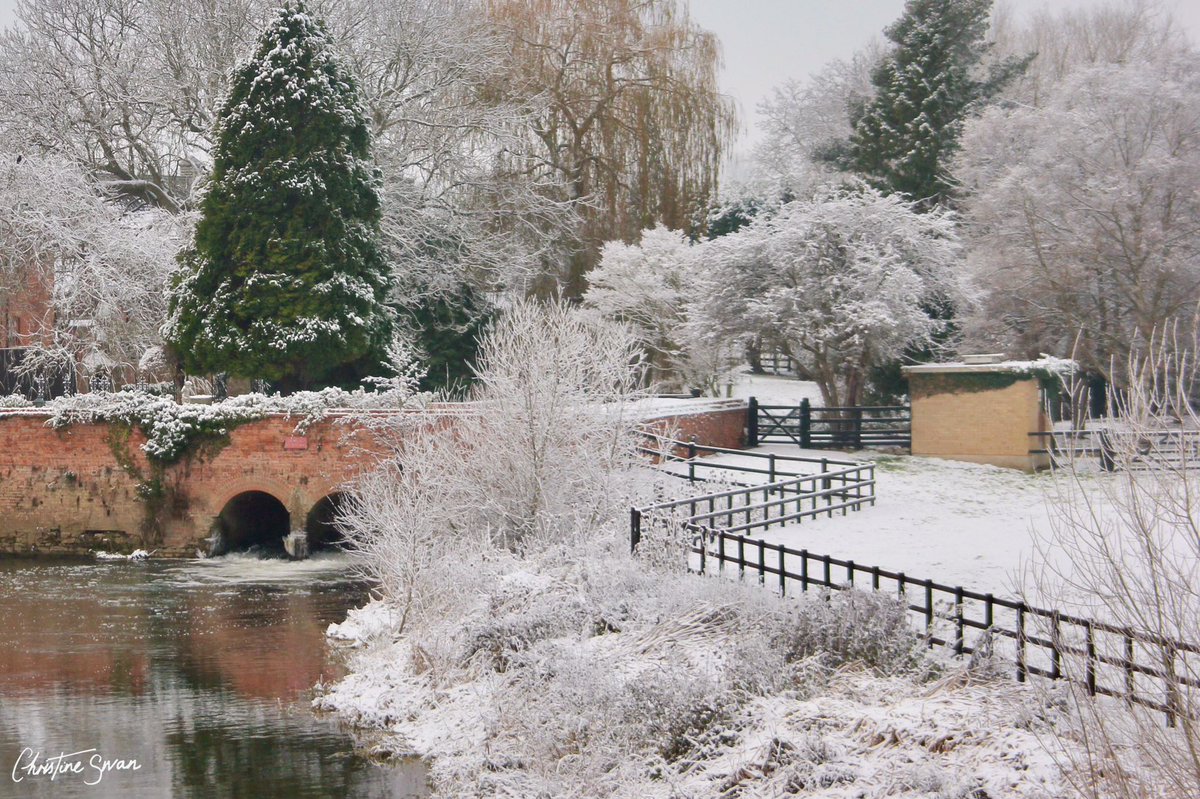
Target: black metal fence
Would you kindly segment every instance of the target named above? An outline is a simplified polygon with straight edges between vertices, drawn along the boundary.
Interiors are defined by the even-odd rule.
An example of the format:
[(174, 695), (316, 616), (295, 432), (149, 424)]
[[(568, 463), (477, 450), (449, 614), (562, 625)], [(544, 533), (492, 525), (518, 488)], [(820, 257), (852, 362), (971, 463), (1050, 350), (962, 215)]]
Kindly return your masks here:
[(72, 370), (67, 368), (48, 375), (19, 374), (17, 370), (26, 354), (26, 348), (0, 348), (0, 396), (15, 394), (19, 394), (31, 400), (56, 398), (70, 392), (74, 385), (74, 375)]
[(980, 646), (991, 646), (993, 654), (1010, 659), (1017, 680), (1024, 683), (1030, 675), (1071, 681), (1084, 687), (1089, 694), (1117, 697), (1163, 713), (1171, 726), (1185, 709), (1180, 693), (1200, 687), (1200, 646), (994, 596), (857, 563), (745, 537), (731, 530), (693, 523), (688, 526), (695, 535), (691, 548), (692, 568), (703, 574), (735, 569), (742, 580), (748, 573), (765, 585), (769, 583), (783, 596), (799, 591), (865, 588), (892, 593), (903, 601), (931, 645), (951, 648), (956, 655), (973, 654)]
[(749, 447), (766, 443), (793, 443), (805, 449), (858, 449), (871, 446), (911, 447), (911, 409), (907, 406), (857, 406), (813, 408), (807, 398), (797, 406), (762, 405), (752, 396), (748, 402), (747, 436)]

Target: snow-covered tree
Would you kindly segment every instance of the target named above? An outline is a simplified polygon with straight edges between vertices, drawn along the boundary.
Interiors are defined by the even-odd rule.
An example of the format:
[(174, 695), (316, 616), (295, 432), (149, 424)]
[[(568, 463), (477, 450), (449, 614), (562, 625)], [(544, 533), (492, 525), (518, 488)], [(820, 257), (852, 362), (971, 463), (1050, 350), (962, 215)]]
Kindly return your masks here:
[(627, 511), (630, 471), (640, 463), (638, 417), (628, 402), (641, 394), (637, 341), (629, 330), (563, 303), (547, 305), (521, 301), (498, 318), (482, 337), (474, 407), (447, 424), (438, 411), (377, 420), (381, 442), (394, 448), (396, 456), (382, 464), (378, 473), (356, 485), (347, 513), (348, 538), (393, 595), (415, 604), (438, 588), (439, 575), (422, 574), (421, 565), (459, 539), (475, 541), (474, 547), (533, 557), (593, 538), (597, 526)]
[(850, 141), (849, 161), (853, 168), (883, 190), (901, 193), (925, 207), (945, 202), (953, 189), (947, 179), (947, 164), (956, 149), (962, 123), (970, 106), (989, 96), (1024, 63), (1020, 60), (997, 63), (983, 75), (979, 67), (988, 46), (985, 40), (992, 0), (907, 0), (902, 16), (884, 31), (886, 36), (896, 47), (873, 71), (874, 96), (857, 120)]
[(260, 38), (255, 54), (239, 67), (219, 117), (212, 180), (201, 207), (194, 243), (183, 255), (170, 300), (171, 317), (165, 335), (186, 369), (271, 380), (287, 391), (334, 383), (350, 383), (387, 369), (385, 350), (392, 338), (392, 317), (385, 305), (390, 275), (378, 242), (380, 213), (377, 177), (369, 160), (370, 136), (352, 77), (334, 56), (329, 35), (299, 1), (284, 6)]
[(0, 154), (0, 295), (41, 288), (50, 302), (40, 313), (25, 315), (27, 353), (20, 366), (24, 372), (50, 374), (78, 365), (87, 373), (111, 373), (111, 379), (135, 379), (146, 355), (161, 344), (159, 329), (166, 316), (166, 286), (182, 236), (179, 220), (155, 209), (129, 214), (99, 192), (75, 166), (57, 157), (18, 156), (7, 153)]
[(797, 196), (805, 195), (829, 180), (846, 167), (848, 142), (853, 130), (852, 120), (858, 118), (876, 90), (871, 82), (871, 73), (886, 54), (878, 40), (857, 52), (848, 60), (835, 60), (804, 81), (789, 80), (774, 88), (771, 95), (759, 103), (758, 110), (764, 137), (754, 150), (754, 183), (757, 191), (767, 196), (777, 196), (787, 192)]
[[(466, 280), (485, 290), (523, 287), (577, 218), (571, 204), (556, 197), (554, 179), (526, 174), (533, 109), (516, 106), (481, 90), (511, 54), (476, 0), (318, 0), (312, 5), (323, 15), (339, 51), (356, 80), (383, 180), (381, 188), (383, 243), (393, 264), (399, 267), (393, 300), (409, 307), (426, 296), (456, 296)], [(256, 0), (29, 0), (17, 9), (18, 24), (0, 33), (0, 137), (13, 152), (53, 152), (80, 164), (113, 194), (134, 207), (149, 205), (173, 211), (195, 207), (204, 176), (211, 170), (216, 117), (238, 59), (253, 48), (255, 37), (271, 17), (274, 2)]]
[(968, 125), (956, 174), (966, 190), (974, 272), (988, 291), (975, 336), (1030, 353), (1072, 351), (1089, 368), (1107, 375), (1110, 357), (1120, 362), (1166, 318), (1188, 312), (1200, 299), (1200, 110), (1200, 58), (1194, 51), (1157, 60), (1095, 65), (1076, 70), (1046, 92), (1040, 106), (993, 107)]
[(696, 253), (702, 282), (694, 314), (708, 337), (747, 340), (757, 337), (778, 351), (796, 358), (810, 377), (819, 384), (825, 403), (831, 406), (859, 404), (870, 368), (899, 356), (906, 347), (929, 345), (944, 324), (926, 310), (940, 300), (962, 301), (964, 295), (955, 275), (959, 246), (953, 219), (940, 210), (919, 214), (910, 203), (864, 186), (850, 189), (829, 189), (810, 200), (787, 203), (774, 215), (761, 217), (741, 230), (701, 245)]
[(584, 297), (585, 304), (599, 311), (603, 316), (628, 323), (636, 331), (657, 379), (678, 382), (678, 372), (685, 342), (680, 339), (686, 321), (685, 306), (690, 300), (694, 284), (690, 268), (692, 247), (683, 234), (660, 226), (644, 232), (640, 244), (628, 245), (618, 241), (609, 242), (602, 248), (600, 265), (588, 274), (588, 289)]

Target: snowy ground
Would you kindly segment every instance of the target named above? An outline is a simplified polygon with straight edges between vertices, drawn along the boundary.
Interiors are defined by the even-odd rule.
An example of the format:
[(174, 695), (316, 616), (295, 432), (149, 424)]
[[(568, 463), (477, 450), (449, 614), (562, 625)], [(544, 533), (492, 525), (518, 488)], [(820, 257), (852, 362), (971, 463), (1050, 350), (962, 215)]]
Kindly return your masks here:
[[(732, 385), (732, 398), (739, 399), (756, 398), (760, 404), (797, 405), (804, 399), (809, 399), (814, 406), (824, 405), (817, 383), (782, 376), (770, 375), (757, 375), (745, 371), (737, 374)], [(722, 386), (722, 395), (726, 387)]]
[[(1062, 795), (1061, 775), (1042, 741), (1057, 717), (1043, 693), (1001, 677), (956, 666), (934, 681), (907, 674), (886, 675), (854, 663), (831, 667), (820, 656), (790, 664), (787, 679), (728, 710), (714, 730), (693, 740), (703, 754), (686, 764), (664, 764), (655, 779), (638, 766), (641, 724), (662, 733), (650, 720), (688, 714), (689, 701), (722, 706), (708, 685), (745, 673), (737, 649), (756, 639), (751, 629), (723, 625), (720, 612), (701, 624), (690, 623), (677, 609), (689, 607), (688, 592), (711, 592), (712, 601), (766, 598), (765, 592), (729, 586), (723, 595), (712, 582), (688, 577), (659, 601), (663, 616), (653, 607), (646, 621), (627, 619), (628, 628), (603, 634), (569, 633), (531, 645), (522, 665), (500, 672), (477, 668), (448, 685), (412, 664), (424, 662), (407, 638), (393, 639), (394, 614), (378, 602), (352, 614), (345, 624), (330, 626), (330, 638), (351, 647), (352, 676), (325, 689), (313, 705), (375, 732), (367, 736), (380, 750), (431, 756), (437, 796), (544, 796), (617, 797), (770, 797), (789, 795), (835, 799), (882, 796), (939, 799), (1004, 796), (1046, 799)], [(567, 588), (545, 577), (532, 575), (523, 581), (532, 607)], [(766, 676), (781, 668), (751, 645), (745, 661)], [(503, 622), (505, 606), (489, 602), (487, 612)], [(563, 756), (560, 764), (541, 762), (549, 752)], [(470, 614), (461, 623), (467, 630), (481, 622)], [(614, 766), (604, 751), (629, 759)], [(631, 701), (637, 715), (622, 721)]]
[[(1034, 533), (1049, 526), (1049, 513), (1046, 496), (1052, 485), (1049, 474), (1028, 474), (1010, 469), (928, 458), (812, 450), (804, 450), (788, 445), (767, 445), (753, 451), (780, 455), (875, 461), (877, 505), (831, 519), (821, 518), (756, 534), (764, 540), (906, 574), (983, 592), (1010, 594), (1016, 591), (1016, 578), (1034, 552)], [(749, 464), (751, 459), (732, 455), (715, 456), (715, 462)], [(762, 476), (748, 475), (746, 481), (762, 481)]]

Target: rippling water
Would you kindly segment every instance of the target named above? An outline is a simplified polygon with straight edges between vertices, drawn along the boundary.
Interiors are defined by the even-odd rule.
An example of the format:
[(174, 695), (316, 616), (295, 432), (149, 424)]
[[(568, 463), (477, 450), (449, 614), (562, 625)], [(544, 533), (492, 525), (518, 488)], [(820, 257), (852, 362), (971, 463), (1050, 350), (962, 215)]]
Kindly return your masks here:
[[(352, 739), (331, 720), (315, 716), (308, 708), (312, 684), (340, 676), (336, 658), (326, 650), (324, 628), (364, 601), (368, 588), (351, 575), (344, 555), (326, 554), (301, 563), (236, 555), (207, 561), (120, 563), (0, 559), (0, 797), (358, 797), (415, 797), (423, 794), (425, 772), (419, 762), (385, 768), (354, 755)], [(80, 761), (82, 773), (34, 776), (21, 769), (38, 752), (41, 759), (93, 749), (66, 761)], [(99, 771), (105, 760), (137, 761), (138, 769)]]

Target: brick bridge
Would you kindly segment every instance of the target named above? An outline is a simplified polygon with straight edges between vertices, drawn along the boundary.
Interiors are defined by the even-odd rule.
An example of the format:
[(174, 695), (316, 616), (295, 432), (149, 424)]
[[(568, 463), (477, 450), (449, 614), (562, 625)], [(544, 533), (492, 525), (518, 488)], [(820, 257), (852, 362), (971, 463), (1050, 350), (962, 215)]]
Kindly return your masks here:
[[(164, 490), (148, 499), (140, 489), (151, 469), (139, 446), (145, 441), (136, 429), (126, 442), (107, 424), (82, 424), (54, 430), (46, 425), (48, 413), (25, 410), (0, 414), (0, 554), (85, 554), (99, 550), (128, 552), (140, 546), (167, 557), (195, 557), (259, 543), (275, 546), (292, 530), (304, 530), (313, 549), (329, 544), (337, 536), (332, 523), (341, 487), (375, 462), (381, 450), (370, 436), (335, 414), (309, 427), (303, 436), (296, 435), (296, 418), (274, 416), (241, 425), (230, 432), (228, 445), (211, 454), (199, 453), (166, 468), (159, 482)], [(714, 446), (741, 447), (746, 406), (740, 402), (698, 401), (646, 417), (674, 421), (681, 437)]]

